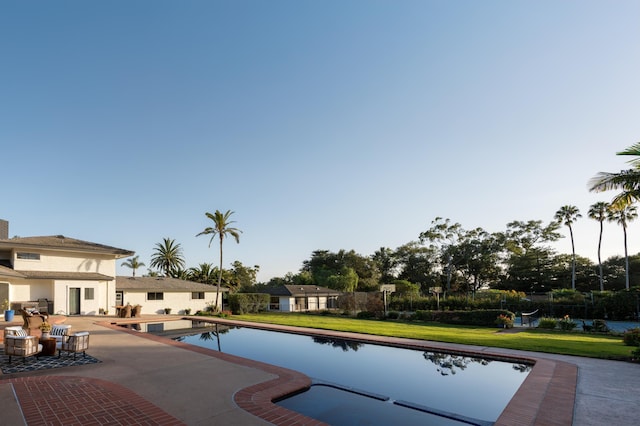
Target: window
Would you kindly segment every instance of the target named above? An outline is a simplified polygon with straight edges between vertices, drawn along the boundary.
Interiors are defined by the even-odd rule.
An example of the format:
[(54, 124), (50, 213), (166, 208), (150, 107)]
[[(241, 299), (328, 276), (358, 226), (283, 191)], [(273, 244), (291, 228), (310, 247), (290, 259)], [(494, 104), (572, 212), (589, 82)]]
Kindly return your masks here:
[(18, 252), (17, 255), (17, 259), (28, 260), (40, 260), (40, 254), (38, 253)]
[(87, 300), (94, 300), (94, 288), (85, 288), (84, 291), (84, 299)]
[(163, 300), (163, 293), (161, 292), (148, 292), (147, 295), (147, 300)]
[(201, 300), (205, 298), (204, 296), (204, 292), (192, 292), (192, 294), (191, 298), (194, 299), (199, 299)]

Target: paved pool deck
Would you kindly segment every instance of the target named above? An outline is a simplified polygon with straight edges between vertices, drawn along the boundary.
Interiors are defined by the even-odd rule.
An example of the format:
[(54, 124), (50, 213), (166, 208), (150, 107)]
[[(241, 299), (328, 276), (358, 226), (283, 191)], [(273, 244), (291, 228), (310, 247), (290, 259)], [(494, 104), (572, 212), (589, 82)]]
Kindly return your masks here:
[[(75, 331), (86, 330), (91, 332), (90, 353), (102, 363), (12, 375), (0, 375), (0, 410), (3, 424), (18, 425), (231, 425), (318, 425), (322, 423), (272, 404), (270, 400), (309, 386), (311, 380), (297, 372), (135, 331), (126, 331), (112, 324), (120, 319), (105, 317), (70, 317), (62, 319)], [(474, 346), (458, 345), (346, 333), (312, 330), (313, 333), (407, 347), (452, 351), (463, 354), (476, 354), (535, 361), (535, 366), (495, 425), (560, 425), (593, 426), (607, 424), (624, 426), (637, 424), (636, 410), (640, 402), (640, 364)], [(140, 321), (176, 319), (180, 316), (145, 316)], [(298, 328), (269, 326), (278, 330), (300, 332)]]

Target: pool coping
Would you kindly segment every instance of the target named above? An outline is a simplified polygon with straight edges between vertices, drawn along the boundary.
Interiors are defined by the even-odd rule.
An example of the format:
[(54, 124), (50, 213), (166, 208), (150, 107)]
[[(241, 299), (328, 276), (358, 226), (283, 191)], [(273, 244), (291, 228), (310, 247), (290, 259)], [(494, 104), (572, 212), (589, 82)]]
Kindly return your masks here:
[[(188, 319), (214, 323), (307, 335), (348, 339), (366, 343), (420, 350), (432, 350), (459, 355), (481, 357), (533, 365), (532, 369), (494, 424), (498, 426), (539, 425), (572, 425), (573, 419), (578, 371), (577, 366), (567, 362), (535, 357), (501, 353), (490, 347), (458, 345), (438, 342), (317, 329), (240, 321), (220, 318), (182, 317), (169, 320)], [(234, 402), (242, 409), (275, 425), (322, 425), (325, 423), (277, 405), (273, 402), (285, 396), (301, 392), (311, 387), (311, 379), (299, 372), (202, 347), (191, 345), (148, 333), (143, 333), (118, 326), (129, 323), (158, 322), (158, 319), (151, 320), (142, 318), (101, 322), (97, 324), (116, 330), (210, 356), (240, 365), (261, 370), (273, 374), (276, 378), (241, 389), (233, 395)]]

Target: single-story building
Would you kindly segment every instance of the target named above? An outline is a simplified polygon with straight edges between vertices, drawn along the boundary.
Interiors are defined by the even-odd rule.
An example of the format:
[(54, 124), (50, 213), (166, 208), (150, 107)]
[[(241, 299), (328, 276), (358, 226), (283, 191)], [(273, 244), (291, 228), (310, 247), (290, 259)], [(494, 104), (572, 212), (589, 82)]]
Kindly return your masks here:
[(288, 312), (305, 311), (311, 311), (337, 308), (337, 301), (342, 292), (324, 287), (312, 285), (281, 285), (283, 286), (272, 287), (264, 290), (270, 295), (269, 310), (274, 311)]
[(116, 303), (116, 260), (135, 255), (132, 251), (66, 237), (62, 235), (8, 238), (9, 221), (0, 220), (0, 302), (8, 301), (11, 309), (17, 310), (26, 307), (36, 307), (51, 314), (80, 315), (96, 315), (103, 311), (109, 311)]
[[(192, 314), (206, 310), (209, 306), (213, 307), (216, 300), (216, 286), (168, 277), (136, 277), (116, 276), (116, 305), (121, 306), (128, 304), (142, 306), (142, 314), (160, 314), (165, 313), (165, 308), (170, 308), (172, 314), (185, 314), (188, 308)], [(223, 294), (229, 290), (221, 286), (218, 304), (221, 310)]]

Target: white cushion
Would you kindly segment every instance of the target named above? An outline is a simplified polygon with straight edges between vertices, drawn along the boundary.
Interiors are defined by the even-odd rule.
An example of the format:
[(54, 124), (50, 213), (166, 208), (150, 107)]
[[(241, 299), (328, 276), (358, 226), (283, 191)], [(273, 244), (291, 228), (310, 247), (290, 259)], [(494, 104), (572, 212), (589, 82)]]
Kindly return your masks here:
[(50, 332), (50, 335), (55, 336), (61, 336), (66, 335), (70, 327), (71, 326), (53, 326)]
[(89, 332), (85, 331), (83, 332), (77, 332), (72, 335), (74, 336), (82, 336), (89, 335)]
[(17, 330), (15, 330), (15, 335), (18, 336), (23, 337), (28, 336), (28, 335), (27, 331), (21, 328)]

